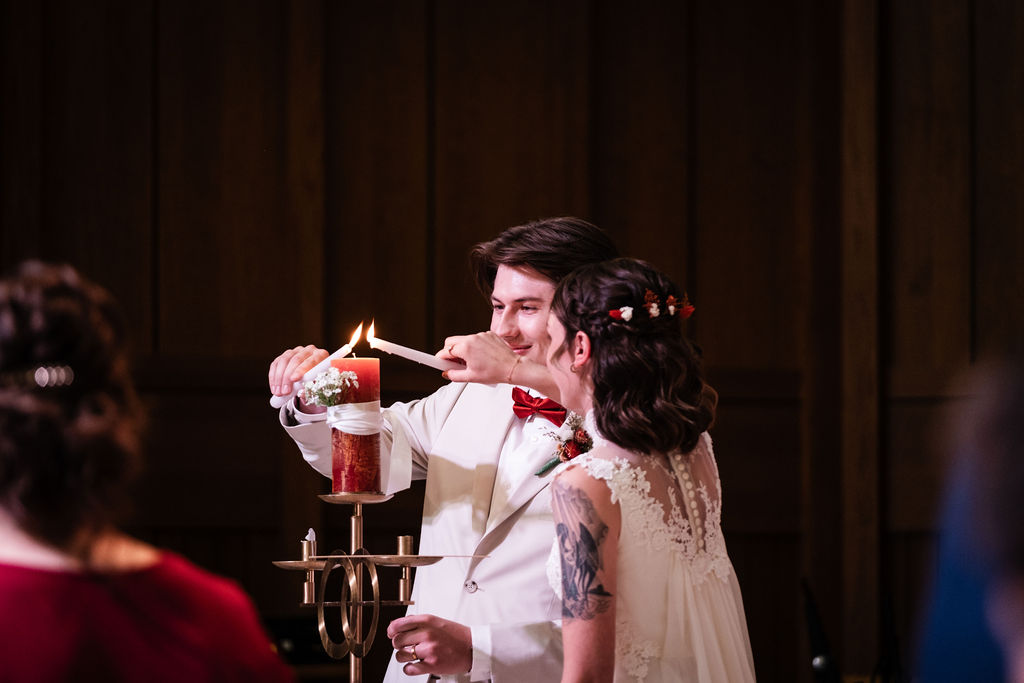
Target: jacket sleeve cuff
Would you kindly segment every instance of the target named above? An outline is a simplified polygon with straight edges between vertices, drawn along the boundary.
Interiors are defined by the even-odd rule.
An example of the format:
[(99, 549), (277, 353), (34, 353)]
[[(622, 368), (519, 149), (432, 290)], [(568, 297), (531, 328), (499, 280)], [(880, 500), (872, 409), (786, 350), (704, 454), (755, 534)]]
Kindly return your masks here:
[(283, 410), (291, 420), (291, 425), (286, 426), (301, 424), (308, 424), (325, 421), (327, 416), (326, 412), (314, 413), (306, 413), (299, 410), (297, 402), (299, 398), (295, 397), (284, 406)]
[[(330, 453), (330, 432), (325, 423), (325, 419), (301, 423), (296, 419), (295, 414), (289, 403), (279, 409), (279, 420), (282, 426), (295, 442), (306, 462), (314, 469), (324, 476), (330, 478), (332, 474), (332, 465)], [(305, 417), (314, 417), (312, 414)]]
[(485, 681), (491, 679), (491, 657), (492, 647), (490, 626), (485, 625), (480, 626), (471, 626), (472, 650), (472, 665), (469, 673), (471, 681)]

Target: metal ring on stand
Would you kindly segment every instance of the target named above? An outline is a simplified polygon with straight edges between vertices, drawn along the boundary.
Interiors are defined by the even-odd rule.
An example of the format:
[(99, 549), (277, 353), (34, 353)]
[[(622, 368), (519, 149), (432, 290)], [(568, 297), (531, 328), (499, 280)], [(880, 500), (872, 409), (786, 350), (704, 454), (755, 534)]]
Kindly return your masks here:
[[(350, 653), (357, 657), (364, 657), (372, 645), (379, 620), (380, 602), (380, 589), (375, 565), (372, 560), (362, 559), (358, 556), (369, 554), (361, 548), (351, 556), (347, 556), (344, 551), (336, 550), (331, 553), (331, 557), (326, 559), (320, 581), (317, 603), (317, 611), (318, 627), (322, 643), (328, 655), (336, 659), (341, 659)], [(363, 635), (354, 633), (348, 614), (351, 598), (357, 593), (358, 577), (357, 571), (361, 572), (363, 564), (368, 567), (373, 594), (373, 608), (368, 638), (363, 642), (356, 640)], [(325, 595), (330, 573), (339, 566), (344, 566), (346, 578), (342, 585), (342, 593), (339, 601), (341, 613), (342, 627), (345, 638), (344, 642), (340, 643), (333, 640), (327, 631), (324, 613)], [(363, 609), (361, 596), (354, 609)]]
[[(342, 610), (342, 626), (347, 640), (351, 642), (350, 650), (354, 656), (363, 657), (369, 652), (374, 640), (378, 624), (380, 608), (380, 591), (376, 565), (373, 561), (358, 557), (362, 555), (369, 555), (364, 548), (360, 548), (348, 558), (352, 571), (346, 570), (349, 577), (349, 594), (354, 594), (357, 581), (355, 572), (361, 572), (361, 565), (367, 567), (370, 579), (373, 595), (373, 606), (371, 620), (366, 640), (361, 640), (363, 633), (353, 634), (347, 610)], [(360, 610), (364, 607), (360, 604), (355, 608)]]
[(350, 653), (352, 643), (346, 631), (344, 641), (340, 643), (333, 640), (327, 630), (324, 612), (325, 596), (329, 575), (336, 567), (345, 566), (346, 580), (342, 585), (342, 594), (339, 602), (342, 615), (346, 614), (347, 610), (349, 587), (348, 577), (353, 575), (351, 563), (342, 550), (336, 550), (331, 553), (331, 558), (325, 560), (320, 580), (317, 601), (317, 614), (318, 628), (322, 644), (327, 654), (334, 659), (341, 659)]

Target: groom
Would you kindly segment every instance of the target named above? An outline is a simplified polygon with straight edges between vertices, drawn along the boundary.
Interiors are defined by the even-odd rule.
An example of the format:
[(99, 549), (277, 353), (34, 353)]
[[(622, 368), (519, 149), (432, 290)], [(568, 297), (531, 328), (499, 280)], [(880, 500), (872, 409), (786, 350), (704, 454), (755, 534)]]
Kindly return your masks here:
[[(562, 419), (540, 393), (558, 397), (544, 365), (549, 341), (546, 329), (549, 308), (557, 283), (576, 267), (618, 256), (606, 233), (578, 218), (551, 218), (509, 228), (494, 240), (478, 244), (471, 252), (474, 274), (492, 309), (490, 332), (448, 339), (440, 357), (465, 361), (467, 368), (447, 372), (452, 382), (425, 398), (383, 409), (382, 457), (411, 460), (413, 477), (426, 479), (420, 549), (423, 555), (486, 556), (478, 558), (453, 558), (418, 569), (408, 616), (392, 621), (387, 632), (396, 651), (384, 680), (388, 683), (428, 679), (428, 673), (447, 681), (508, 683), (559, 680), (562, 666), (560, 627), (561, 604), (547, 582), (546, 567), (554, 535), (547, 476), (534, 475), (554, 455), (556, 444), (549, 434)], [(331, 477), (330, 434), (322, 418), (296, 400), (281, 409), (279, 419), (312, 467)], [(269, 381), (272, 392), (283, 396), (304, 372), (328, 355), (325, 350), (307, 346), (285, 351), (270, 366)], [(516, 387), (534, 387), (528, 395), (519, 389), (517, 406), (512, 397)]]

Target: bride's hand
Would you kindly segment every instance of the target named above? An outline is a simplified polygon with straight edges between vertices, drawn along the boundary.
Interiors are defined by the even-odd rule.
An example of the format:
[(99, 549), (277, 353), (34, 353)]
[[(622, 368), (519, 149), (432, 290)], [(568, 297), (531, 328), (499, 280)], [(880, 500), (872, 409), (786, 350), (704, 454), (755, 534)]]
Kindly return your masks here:
[(444, 348), (436, 354), (438, 358), (463, 363), (466, 369), (448, 370), (444, 374), (447, 379), (458, 382), (473, 382), (489, 384), (507, 383), (509, 374), (521, 360), (502, 339), (492, 332), (485, 332), (472, 335), (447, 337)]
[(496, 384), (505, 383), (531, 388), (554, 400), (559, 400), (559, 391), (546, 365), (516, 354), (501, 337), (491, 331), (472, 335), (450, 337), (446, 339), (445, 347), (436, 354), (438, 358), (464, 363), (465, 369), (448, 370), (443, 375), (448, 379), (455, 382), (473, 382), (485, 384)]

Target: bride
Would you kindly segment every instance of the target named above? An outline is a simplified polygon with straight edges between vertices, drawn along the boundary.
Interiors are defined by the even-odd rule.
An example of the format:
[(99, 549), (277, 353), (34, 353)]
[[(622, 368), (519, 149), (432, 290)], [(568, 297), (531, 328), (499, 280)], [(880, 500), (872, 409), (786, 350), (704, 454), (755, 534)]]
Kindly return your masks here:
[(557, 536), (549, 565), (549, 578), (562, 599), (564, 658), (562, 681), (753, 682), (755, 675), (740, 590), (720, 529), (721, 490), (708, 427), (713, 422), (716, 394), (703, 380), (699, 355), (682, 334), (682, 322), (694, 309), (668, 278), (640, 260), (618, 259), (578, 269), (558, 286), (547, 328), (551, 338), (547, 362), (565, 407), (585, 416), (582, 429), (566, 435), (565, 455), (592, 448), (558, 466), (551, 490)]

